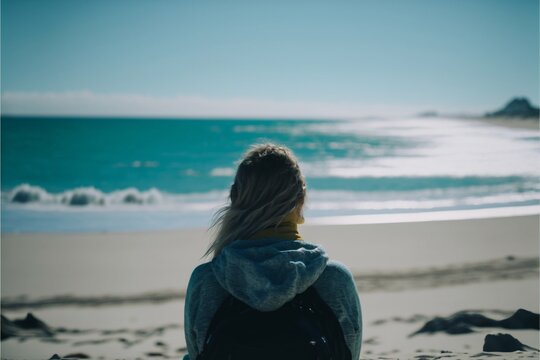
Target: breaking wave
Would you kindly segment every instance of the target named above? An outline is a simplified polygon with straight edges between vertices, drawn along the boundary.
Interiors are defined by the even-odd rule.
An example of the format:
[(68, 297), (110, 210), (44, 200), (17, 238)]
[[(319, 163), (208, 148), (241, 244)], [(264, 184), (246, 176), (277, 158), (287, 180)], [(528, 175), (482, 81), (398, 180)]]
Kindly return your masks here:
[[(432, 189), (412, 189), (408, 191), (391, 191), (364, 186), (365, 190), (348, 189), (339, 191), (335, 190), (311, 189), (308, 198), (307, 209), (314, 211), (347, 211), (354, 210), (362, 212), (366, 211), (433, 210), (443, 208), (465, 208), (473, 206), (488, 207), (510, 205), (527, 205), (540, 203), (540, 190), (537, 183), (508, 183), (502, 181), (490, 185), (470, 183), (469, 186), (448, 188), (439, 183), (440, 187)], [(63, 208), (124, 209), (159, 208), (163, 210), (173, 210), (203, 212), (215, 210), (227, 201), (227, 190), (218, 190), (199, 193), (167, 193), (154, 188), (142, 191), (133, 187), (109, 192), (104, 192), (94, 187), (81, 187), (54, 193), (49, 192), (43, 188), (24, 183), (2, 194), (2, 201), (13, 206), (38, 209)]]
[(82, 187), (68, 190), (56, 194), (47, 192), (46, 190), (38, 186), (33, 186), (29, 184), (22, 184), (17, 186), (6, 194), (8, 203), (13, 203), (26, 204), (30, 203), (53, 204), (62, 204), (70, 206), (76, 206), (99, 205), (103, 206), (113, 204), (157, 204), (161, 203), (163, 199), (163, 195), (159, 190), (152, 188), (146, 191), (141, 191), (134, 188), (129, 188), (111, 192), (112, 193), (105, 193), (93, 187)]
[[(84, 187), (65, 190), (57, 193), (50, 192), (41, 187), (23, 183), (8, 191), (2, 192), (2, 232), (85, 232), (108, 231), (138, 231), (196, 227), (207, 227), (214, 213), (227, 202), (227, 191), (219, 190), (196, 193), (169, 193), (153, 188), (146, 190), (140, 190), (132, 187), (109, 192), (105, 192), (94, 187)], [(429, 212), (470, 210), (521, 206), (527, 207), (540, 205), (540, 192), (536, 185), (517, 185), (504, 183), (490, 186), (483, 185), (403, 191), (370, 190), (366, 191), (348, 190), (321, 190), (313, 189), (309, 191), (305, 211), (306, 219), (346, 216), (421, 213)]]

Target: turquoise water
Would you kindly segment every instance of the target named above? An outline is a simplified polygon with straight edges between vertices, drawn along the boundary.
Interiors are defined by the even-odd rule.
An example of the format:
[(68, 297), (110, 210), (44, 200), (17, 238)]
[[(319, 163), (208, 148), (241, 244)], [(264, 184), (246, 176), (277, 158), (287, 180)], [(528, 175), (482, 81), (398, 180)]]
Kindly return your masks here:
[(540, 197), (537, 162), (540, 141), (537, 132), (496, 128), (482, 124), (448, 119), (425, 119), (405, 118), (350, 121), (191, 119), (46, 118), (2, 117), (2, 232), (44, 231), (122, 231), (208, 225), (211, 215), (226, 199), (226, 190), (231, 184), (237, 161), (250, 144), (264, 142), (277, 142), (293, 149), (307, 178), (309, 199), (306, 214), (313, 217), (322, 216), (452, 210), (538, 204)]
[[(352, 157), (359, 158), (390, 156), (401, 148), (414, 146), (414, 142), (396, 137), (366, 136), (359, 139), (353, 134), (326, 134), (311, 128), (322, 123), (310, 121), (183, 120), (179, 121), (151, 119), (147, 120), (113, 119), (70, 119), (2, 118), (3, 142), (6, 150), (2, 158), (2, 167), (4, 174), (2, 189), (11, 188), (23, 182), (34, 184), (55, 192), (82, 186), (93, 186), (107, 192), (132, 186), (141, 189), (155, 188), (172, 193), (190, 193), (224, 189), (230, 182), (230, 176), (214, 176), (220, 169), (231, 168), (248, 146), (255, 142), (273, 141), (292, 147), (300, 159), (309, 162), (325, 159)], [(319, 186), (333, 188), (328, 183), (329, 178), (318, 180)], [(370, 155), (366, 149), (380, 150), (376, 155)]]

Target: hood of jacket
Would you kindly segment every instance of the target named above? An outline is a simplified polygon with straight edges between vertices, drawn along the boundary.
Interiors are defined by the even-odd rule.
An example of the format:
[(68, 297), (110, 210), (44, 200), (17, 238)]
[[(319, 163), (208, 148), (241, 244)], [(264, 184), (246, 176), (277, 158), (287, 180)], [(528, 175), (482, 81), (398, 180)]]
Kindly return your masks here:
[(277, 309), (300, 293), (304, 291), (316, 281), (325, 269), (328, 259), (323, 247), (303, 241), (290, 240), (259, 239), (255, 240), (238, 240), (225, 247), (219, 255), (213, 259), (211, 264), (213, 272), (219, 284), (228, 292), (239, 300), (260, 311), (271, 311)]

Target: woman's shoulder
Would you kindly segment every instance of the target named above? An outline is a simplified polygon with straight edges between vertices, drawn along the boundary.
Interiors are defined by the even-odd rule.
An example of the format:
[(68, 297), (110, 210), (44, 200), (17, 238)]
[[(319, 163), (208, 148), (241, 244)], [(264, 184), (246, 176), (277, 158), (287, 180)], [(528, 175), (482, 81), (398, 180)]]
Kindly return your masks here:
[(215, 277), (212, 268), (210, 261), (197, 266), (192, 272), (191, 276), (189, 281), (190, 287), (197, 284), (202, 283), (206, 283), (210, 281), (215, 281)]
[(348, 267), (342, 263), (338, 261), (333, 260), (329, 260), (327, 264), (325, 269), (318, 279), (315, 284), (316, 287), (333, 288), (337, 289), (341, 288), (354, 286), (354, 277)]
[(211, 262), (206, 262), (202, 264), (201, 264), (194, 268), (192, 272), (191, 277), (201, 277), (208, 276), (211, 274), (213, 275), (212, 271)]
[(349, 269), (346, 265), (338, 261), (334, 260), (329, 260), (323, 273), (322, 276), (326, 276), (338, 280), (352, 280), (354, 279), (353, 275)]
[(192, 298), (221, 298), (225, 292), (218, 282), (215, 276), (210, 261), (197, 266), (193, 271), (190, 278), (187, 290), (187, 297), (190, 302)]

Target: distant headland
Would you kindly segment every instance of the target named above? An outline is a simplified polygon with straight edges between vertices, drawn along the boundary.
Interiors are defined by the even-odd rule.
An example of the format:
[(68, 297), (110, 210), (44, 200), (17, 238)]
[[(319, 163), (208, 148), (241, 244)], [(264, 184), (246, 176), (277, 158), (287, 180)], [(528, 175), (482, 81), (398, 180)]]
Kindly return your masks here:
[(540, 115), (540, 109), (531, 105), (528, 99), (519, 97), (511, 99), (502, 109), (492, 112), (485, 113), (485, 117), (490, 118), (517, 118), (538, 119)]
[(472, 120), (485, 122), (494, 125), (513, 128), (518, 128), (536, 130), (540, 129), (540, 109), (531, 104), (527, 98), (523, 97), (514, 97), (501, 108), (492, 112), (486, 112), (482, 114), (452, 113), (439, 113), (434, 110), (429, 110), (415, 114), (417, 117), (430, 118), (448, 117), (458, 119)]

